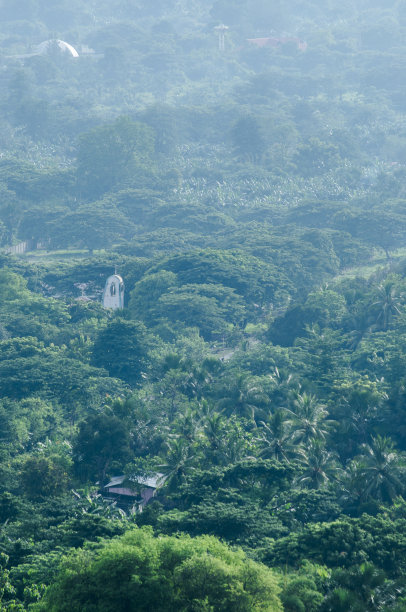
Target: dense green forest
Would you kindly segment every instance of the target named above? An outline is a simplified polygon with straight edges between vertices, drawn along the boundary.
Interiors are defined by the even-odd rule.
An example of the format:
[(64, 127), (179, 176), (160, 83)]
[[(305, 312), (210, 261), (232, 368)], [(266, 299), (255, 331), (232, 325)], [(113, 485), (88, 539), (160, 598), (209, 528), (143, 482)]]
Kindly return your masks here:
[[(0, 0), (0, 611), (364, 612), (406, 610), (406, 80), (406, 0), (273, 0)], [(155, 495), (145, 506), (105, 495), (107, 483), (120, 476), (124, 488), (141, 493), (142, 483), (158, 477)], [(125, 308), (116, 310), (102, 308), (104, 281), (117, 270), (125, 282)]]

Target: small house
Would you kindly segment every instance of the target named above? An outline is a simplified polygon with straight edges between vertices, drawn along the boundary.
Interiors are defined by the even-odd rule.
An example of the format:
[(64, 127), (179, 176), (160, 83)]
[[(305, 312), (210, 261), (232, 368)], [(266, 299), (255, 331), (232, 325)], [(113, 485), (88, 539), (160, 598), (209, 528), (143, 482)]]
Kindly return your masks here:
[(131, 476), (131, 479), (125, 475), (118, 476), (111, 479), (109, 483), (104, 486), (103, 491), (103, 497), (117, 502), (118, 506), (127, 508), (132, 505), (137, 505), (141, 512), (143, 508), (155, 495), (156, 491), (163, 483), (165, 479), (164, 475), (158, 473), (150, 477), (138, 476), (140, 477)]

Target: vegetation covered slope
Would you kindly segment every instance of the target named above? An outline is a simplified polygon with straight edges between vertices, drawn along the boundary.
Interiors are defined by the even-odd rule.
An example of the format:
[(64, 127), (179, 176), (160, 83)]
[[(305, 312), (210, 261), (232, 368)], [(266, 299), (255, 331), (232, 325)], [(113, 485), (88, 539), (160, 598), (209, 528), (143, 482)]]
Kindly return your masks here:
[[(406, 295), (405, 100), (403, 78), (406, 43), (406, 6), (404, 2), (269, 2), (260, 0), (128, 1), (5, 0), (1, 3), (0, 236), (0, 607), (5, 610), (114, 610), (127, 609), (335, 611), (400, 610), (406, 609), (405, 559), (406, 483)], [(166, 479), (142, 513), (124, 503), (121, 508), (100, 496), (104, 485), (114, 476), (125, 475), (129, 486), (158, 472)], [(105, 280), (117, 268), (126, 283), (126, 308), (118, 313), (101, 308), (100, 299)], [(76, 47), (77, 59), (51, 43), (48, 54), (37, 54), (38, 44), (58, 38)], [(226, 23), (225, 50), (219, 50), (217, 25)]]

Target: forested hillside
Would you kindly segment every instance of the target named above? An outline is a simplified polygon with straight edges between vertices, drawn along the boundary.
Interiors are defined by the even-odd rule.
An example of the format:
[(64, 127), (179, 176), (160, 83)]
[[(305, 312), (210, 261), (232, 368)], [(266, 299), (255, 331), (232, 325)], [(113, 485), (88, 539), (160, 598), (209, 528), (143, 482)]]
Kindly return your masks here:
[[(402, 0), (284, 0), (0, 0), (0, 603), (0, 611), (17, 611), (351, 612), (406, 610), (406, 80), (406, 2)], [(101, 298), (107, 277), (117, 272), (125, 281), (125, 308), (104, 309)]]

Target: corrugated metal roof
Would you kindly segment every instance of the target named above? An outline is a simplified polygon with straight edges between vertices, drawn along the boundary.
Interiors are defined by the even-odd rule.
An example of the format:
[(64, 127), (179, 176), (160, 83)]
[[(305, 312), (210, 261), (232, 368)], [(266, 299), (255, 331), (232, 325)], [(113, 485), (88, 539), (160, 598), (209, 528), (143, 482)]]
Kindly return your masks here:
[(149, 477), (137, 476), (129, 476), (124, 475), (113, 477), (110, 481), (104, 488), (108, 488), (117, 487), (122, 484), (126, 481), (132, 483), (156, 489), (161, 485), (162, 485), (165, 479), (164, 475), (160, 473), (157, 473)]
[(117, 486), (123, 483), (126, 478), (125, 474), (121, 476), (115, 477), (114, 476), (108, 484), (106, 484), (104, 488), (113, 487), (113, 486)]

